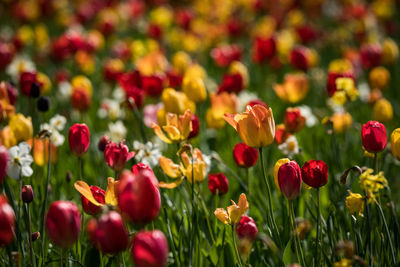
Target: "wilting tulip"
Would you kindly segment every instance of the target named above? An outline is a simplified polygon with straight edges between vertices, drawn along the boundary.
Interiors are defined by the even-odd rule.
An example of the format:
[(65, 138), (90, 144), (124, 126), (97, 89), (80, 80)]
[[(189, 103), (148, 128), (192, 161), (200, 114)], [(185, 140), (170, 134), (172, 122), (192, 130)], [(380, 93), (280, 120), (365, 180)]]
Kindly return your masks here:
[(121, 171), (124, 167), (127, 161), (131, 159), (135, 154), (135, 152), (129, 152), (129, 147), (125, 144), (125, 140), (123, 140), (117, 145), (116, 143), (112, 142), (107, 145), (104, 151), (104, 157), (109, 167), (116, 171)]
[(398, 160), (400, 160), (400, 128), (398, 128), (394, 130), (391, 135), (391, 148), (393, 156)]
[(12, 242), (14, 236), (16, 219), (15, 218), (15, 214), (12, 208), (9, 204), (6, 197), (2, 195), (0, 195), (0, 247), (8, 245)]
[(237, 165), (242, 168), (248, 168), (253, 166), (257, 163), (258, 157), (258, 150), (254, 148), (250, 147), (244, 143), (240, 143), (236, 144), (233, 150), (233, 157)]
[(243, 214), (245, 214), (248, 209), (249, 205), (246, 195), (243, 193), (239, 196), (239, 200), (237, 204), (232, 200), (231, 199), (232, 205), (228, 206), (226, 210), (222, 208), (218, 208), (214, 211), (214, 215), (222, 222), (225, 224), (229, 224), (233, 225), (239, 222), (240, 219)]
[(275, 133), (275, 124), (271, 107), (268, 109), (261, 105), (256, 105), (252, 107), (250, 106), (246, 106), (246, 110), (244, 113), (232, 114), (225, 114), (224, 117), (227, 122), (237, 131), (244, 143), (251, 147), (258, 148), (270, 145), (274, 141)]
[(157, 179), (152, 171), (143, 168), (139, 173), (134, 174), (128, 171), (123, 171), (120, 176), (120, 182), (117, 187), (116, 192), (119, 207), (123, 215), (130, 219), (132, 222), (141, 224), (150, 222), (155, 219), (158, 215), (161, 203), (160, 192), (156, 183)]
[(306, 162), (301, 169), (301, 173), (302, 179), (307, 185), (312, 187), (314, 188), (318, 188), (323, 186), (327, 183), (328, 179), (328, 167), (326, 163), (320, 160), (311, 160), (307, 162)]
[(70, 248), (77, 240), (79, 236), (81, 229), (81, 217), (77, 206), (73, 202), (67, 201), (60, 201), (53, 202), (50, 206), (46, 216), (46, 229), (50, 239), (54, 244), (62, 248)]
[(208, 186), (212, 194), (216, 194), (223, 195), (227, 193), (229, 188), (229, 182), (226, 176), (222, 173), (219, 173), (215, 174), (209, 174), (208, 180)]
[(157, 230), (151, 231), (142, 231), (137, 233), (133, 239), (132, 250), (132, 257), (136, 267), (162, 267), (166, 266), (168, 257), (168, 244), (167, 240), (165, 236), (161, 231)]
[(302, 179), (301, 174), (301, 170), (298, 164), (294, 161), (290, 161), (280, 166), (279, 170), (278, 171), (278, 177), (279, 187), (283, 195), (289, 200), (291, 200), (297, 198), (300, 193), (301, 189), (301, 185)]
[(241, 239), (246, 239), (244, 238), (254, 241), (257, 236), (258, 230), (255, 222), (254, 219), (246, 215), (242, 215), (241, 219), (240, 220), (236, 225), (236, 232), (240, 240)]
[(368, 121), (367, 123), (363, 125), (361, 134), (362, 138), (362, 143), (365, 150), (372, 153), (376, 153), (381, 151), (386, 147), (387, 141), (387, 136), (386, 129), (384, 125), (376, 121)]
[(290, 132), (293, 133), (300, 131), (304, 126), (305, 124), (305, 118), (301, 113), (300, 109), (296, 107), (297, 108), (287, 108), (284, 115), (284, 119), (285, 129)]
[(393, 109), (391, 104), (387, 99), (383, 98), (382, 98), (375, 102), (373, 109), (373, 118), (378, 121), (381, 122), (387, 122), (393, 119)]
[[(82, 207), (85, 213), (92, 215), (94, 215), (99, 214), (99, 213), (101, 210), (101, 206), (98, 206), (91, 203), (85, 196), (81, 195), (81, 199)], [(102, 204), (105, 204), (105, 191), (100, 188), (96, 186), (90, 186), (90, 190), (95, 200)]]
[(166, 125), (162, 127), (166, 134), (162, 131), (159, 125), (153, 123), (152, 127), (156, 135), (163, 141), (169, 144), (173, 143), (177, 143), (186, 140), (192, 130), (192, 114), (190, 110), (186, 110), (183, 115), (179, 115), (171, 113), (167, 113), (167, 121)]
[(102, 253), (107, 254), (115, 254), (120, 252), (126, 249), (129, 243), (128, 233), (124, 225), (121, 215), (115, 211), (111, 211), (105, 214), (104, 214), (97, 220), (93, 218), (88, 223), (86, 227), (89, 237), (94, 246), (98, 248)]
[(81, 156), (87, 152), (89, 145), (90, 139), (89, 130), (86, 124), (74, 124), (69, 130), (69, 145), (72, 152), (73, 153), (77, 156)]
[(2, 145), (0, 145), (0, 184), (2, 183), (6, 176), (7, 169), (8, 165), (9, 156), (7, 148)]

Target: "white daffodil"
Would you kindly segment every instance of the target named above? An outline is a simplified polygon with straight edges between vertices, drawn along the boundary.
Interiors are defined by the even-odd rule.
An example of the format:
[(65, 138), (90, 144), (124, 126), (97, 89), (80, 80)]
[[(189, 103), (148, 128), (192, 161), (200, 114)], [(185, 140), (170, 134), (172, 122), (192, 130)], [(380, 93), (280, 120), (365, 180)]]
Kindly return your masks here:
[(55, 116), (51, 118), (49, 122), (51, 127), (56, 130), (61, 131), (65, 128), (66, 122), (66, 118), (64, 116), (57, 114)]
[(40, 131), (46, 130), (47, 131), (51, 134), (50, 139), (53, 145), (57, 147), (61, 146), (64, 142), (66, 138), (58, 131), (62, 131), (65, 127), (66, 122), (66, 118), (63, 116), (58, 114), (56, 115), (50, 119), (49, 123), (44, 123), (40, 125)]
[(30, 165), (34, 161), (30, 153), (30, 146), (26, 142), (22, 142), (16, 146), (11, 147), (9, 150), (9, 160), (7, 172), (7, 175), (13, 179), (20, 179), (23, 177), (28, 177), (32, 175), (33, 171)]
[(300, 110), (301, 114), (306, 120), (305, 124), (306, 124), (307, 127), (311, 127), (315, 126), (318, 122), (318, 120), (314, 114), (313, 114), (311, 109), (309, 106), (303, 105), (298, 107)]
[(18, 82), (19, 76), (22, 72), (28, 72), (35, 71), (36, 69), (35, 64), (26, 56), (18, 56), (13, 59), (13, 60), (9, 65), (6, 70), (6, 73), (10, 76), (14, 82)]
[(145, 164), (152, 168), (158, 165), (159, 159), (162, 155), (161, 153), (158, 145), (151, 142), (147, 142), (146, 144), (141, 143), (137, 141), (134, 141), (133, 146), (133, 148), (136, 152), (135, 158), (137, 161)]
[(109, 123), (108, 128), (109, 130), (107, 134), (111, 139), (114, 142), (119, 142), (124, 139), (126, 138), (127, 130), (122, 121), (119, 120), (114, 123)]
[(285, 142), (278, 146), (278, 147), (283, 154), (290, 158), (299, 153), (299, 148), (297, 140), (295, 136), (293, 135), (292, 135), (286, 139)]

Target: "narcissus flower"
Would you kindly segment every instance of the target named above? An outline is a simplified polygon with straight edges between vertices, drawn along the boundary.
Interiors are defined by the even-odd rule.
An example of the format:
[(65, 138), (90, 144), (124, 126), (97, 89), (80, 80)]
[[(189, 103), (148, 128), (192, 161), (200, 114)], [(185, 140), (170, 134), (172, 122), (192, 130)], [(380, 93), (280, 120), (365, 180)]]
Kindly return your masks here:
[(289, 200), (297, 198), (300, 193), (301, 189), (301, 185), (302, 179), (301, 174), (301, 170), (297, 162), (293, 161), (288, 162), (283, 164), (279, 167), (278, 173), (278, 177), (279, 187), (283, 195)]
[(223, 195), (227, 193), (229, 188), (229, 182), (226, 176), (222, 173), (219, 173), (215, 174), (209, 174), (208, 181), (208, 186), (212, 194), (216, 194)]
[(88, 127), (84, 124), (74, 124), (69, 130), (69, 144), (71, 151), (72, 152), (77, 156), (81, 156), (86, 153), (89, 147), (90, 139), (90, 135)]
[(253, 218), (250, 217), (246, 215), (242, 215), (241, 219), (240, 220), (236, 225), (236, 232), (240, 240), (241, 239), (248, 239), (252, 241), (256, 239), (258, 231), (256, 224)]
[(307, 162), (306, 162), (301, 169), (302, 179), (307, 185), (312, 187), (314, 188), (318, 188), (325, 185), (327, 183), (328, 179), (328, 167), (326, 163), (320, 160), (311, 160)]
[(357, 214), (361, 215), (364, 209), (364, 199), (361, 194), (356, 193), (352, 193), (351, 190), (348, 190), (349, 196), (346, 197), (346, 206), (350, 214), (359, 213)]
[(393, 156), (398, 160), (400, 160), (400, 128), (398, 128), (394, 130), (391, 135), (391, 148)]
[(228, 206), (226, 210), (222, 208), (217, 208), (214, 212), (215, 216), (222, 222), (225, 224), (234, 224), (238, 223), (242, 215), (245, 214), (248, 209), (249, 205), (247, 201), (246, 194), (242, 193), (239, 198), (238, 204), (237, 204), (232, 200), (231, 199), (232, 205)]
[(295, 73), (291, 74), (286, 74), (284, 78), (284, 82), (281, 84), (274, 84), (273, 88), (278, 97), (282, 100), (286, 102), (292, 103), (296, 103), (304, 99), (307, 94), (309, 90), (309, 84), (307, 75), (303, 73)]
[(383, 124), (376, 121), (369, 121), (365, 124), (363, 124), (361, 135), (362, 139), (362, 143), (365, 150), (372, 153), (376, 153), (381, 151), (386, 147), (387, 141), (387, 135), (385, 126)]
[(236, 144), (233, 150), (233, 157), (237, 165), (242, 168), (248, 168), (253, 166), (257, 163), (258, 157), (258, 150), (254, 148), (250, 147), (244, 143), (240, 143)]
[(1, 223), (0, 232), (0, 247), (2, 247), (10, 244), (13, 240), (15, 232), (15, 224), (16, 220), (14, 211), (8, 202), (7, 198), (5, 196), (1, 195), (0, 196), (0, 219)]
[(46, 219), (45, 223), (47, 232), (50, 240), (56, 245), (62, 248), (70, 248), (77, 240), (79, 236), (81, 229), (81, 218), (78, 207), (73, 202), (67, 201), (63, 201), (59, 200), (51, 204), (47, 212)]
[(251, 147), (257, 148), (267, 146), (271, 144), (274, 140), (275, 134), (275, 122), (273, 117), (272, 108), (267, 109), (267, 108), (261, 105), (256, 105), (252, 107), (250, 106), (246, 106), (246, 110), (244, 113), (232, 114), (225, 114), (224, 117), (227, 122), (237, 131), (244, 143)]
[(166, 117), (166, 125), (161, 127), (164, 131), (164, 133), (159, 125), (153, 123), (152, 127), (156, 135), (163, 141), (169, 144), (174, 143), (178, 143), (183, 141), (187, 139), (189, 135), (192, 130), (192, 114), (190, 110), (187, 110), (183, 115), (179, 115), (171, 113), (168, 113)]
[(135, 234), (133, 241), (131, 253), (135, 266), (140, 267), (161, 267), (166, 266), (168, 258), (168, 244), (167, 240), (165, 236), (161, 231), (157, 230), (151, 231), (141, 231)]
[(9, 161), (7, 165), (7, 174), (10, 178), (15, 179), (21, 179), (24, 177), (28, 177), (32, 175), (33, 171), (30, 165), (34, 161), (30, 153), (30, 147), (26, 142), (22, 142), (17, 145), (19, 146), (14, 146), (9, 149)]
[(380, 190), (384, 188), (388, 185), (388, 183), (382, 171), (376, 174), (372, 174), (375, 172), (371, 169), (369, 168), (363, 172), (360, 176), (360, 185), (362, 189), (366, 191), (368, 200), (369, 203), (373, 203), (376, 198), (376, 195), (379, 191)]
[(129, 147), (125, 144), (125, 140), (123, 140), (117, 145), (116, 143), (112, 142), (107, 145), (104, 151), (104, 157), (109, 167), (116, 171), (119, 171), (123, 169), (127, 161), (131, 159), (135, 154), (135, 152), (129, 152)]

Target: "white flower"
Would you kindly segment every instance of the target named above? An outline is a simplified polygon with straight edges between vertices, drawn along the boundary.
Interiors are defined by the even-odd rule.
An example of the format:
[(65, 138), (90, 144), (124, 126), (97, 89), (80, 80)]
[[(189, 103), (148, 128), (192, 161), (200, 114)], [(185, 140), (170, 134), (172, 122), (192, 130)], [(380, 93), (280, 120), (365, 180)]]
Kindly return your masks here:
[(297, 140), (295, 136), (293, 135), (292, 135), (286, 139), (285, 142), (278, 146), (278, 147), (283, 154), (290, 158), (299, 153), (299, 149)]
[(23, 177), (28, 177), (32, 175), (33, 171), (30, 166), (33, 161), (33, 159), (30, 153), (30, 146), (25, 142), (21, 142), (19, 145), (11, 147), (9, 150), (9, 161), (8, 165), (7, 174), (10, 178), (15, 179), (19, 179)]
[(51, 127), (56, 130), (61, 131), (64, 129), (66, 122), (66, 118), (63, 116), (58, 114), (51, 118), (49, 122)]
[(24, 72), (28, 72), (35, 71), (36, 69), (35, 64), (26, 56), (18, 56), (13, 59), (13, 60), (9, 65), (6, 70), (6, 73), (10, 76), (14, 82), (17, 82), (19, 78), (20, 73)]
[(57, 131), (53, 131), (50, 138), (53, 145), (57, 147), (61, 146), (64, 142), (65, 141), (65, 137)]
[(127, 130), (122, 121), (119, 120), (114, 123), (109, 123), (108, 128), (109, 128), (109, 132), (107, 134), (111, 139), (114, 142), (119, 142), (126, 138)]
[(65, 81), (60, 83), (59, 82), (58, 89), (59, 94), (56, 95), (59, 95), (61, 99), (66, 100), (70, 98), (72, 94), (72, 86), (69, 82)]
[(151, 168), (153, 168), (158, 165), (158, 161), (159, 159), (162, 155), (159, 148), (157, 144), (154, 144), (150, 142), (148, 142), (145, 144), (141, 143), (137, 141), (134, 141), (133, 146), (133, 148), (136, 152), (135, 159), (139, 162), (143, 163), (147, 165)]
[(238, 101), (239, 111), (244, 111), (246, 107), (247, 104), (252, 101), (258, 99), (257, 95), (255, 93), (249, 92), (245, 90), (243, 91), (241, 91), (238, 96)]
[(44, 130), (48, 131), (52, 131), (52, 126), (51, 128), (50, 124), (46, 123), (44, 123), (40, 125), (40, 131), (44, 131)]
[(358, 85), (358, 90), (360, 99), (364, 102), (368, 102), (370, 97), (370, 93), (371, 91), (369, 86), (368, 83), (364, 82)]
[(101, 105), (98, 111), (98, 116), (103, 119), (107, 117), (112, 120), (114, 120), (119, 119), (124, 117), (124, 114), (120, 107), (120, 102), (112, 99), (105, 99), (101, 104)]
[(317, 124), (318, 120), (314, 114), (313, 114), (311, 109), (309, 106), (303, 105), (298, 107), (300, 110), (301, 114), (306, 120), (305, 124), (306, 124), (307, 127), (312, 127)]
[(122, 88), (118, 87), (116, 87), (113, 92), (112, 95), (115, 100), (119, 102), (121, 102), (125, 100), (125, 92)]

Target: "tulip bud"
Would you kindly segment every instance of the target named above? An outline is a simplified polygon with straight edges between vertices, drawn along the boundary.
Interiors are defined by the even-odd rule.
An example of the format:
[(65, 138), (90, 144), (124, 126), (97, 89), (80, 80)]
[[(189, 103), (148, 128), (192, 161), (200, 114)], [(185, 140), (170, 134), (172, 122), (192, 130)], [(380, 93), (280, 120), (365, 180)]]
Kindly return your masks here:
[(31, 237), (32, 241), (33, 242), (39, 239), (40, 237), (40, 232), (36, 232), (32, 233)]
[(400, 160), (400, 128), (398, 128), (394, 130), (391, 135), (391, 148), (393, 156), (398, 160)]
[(165, 236), (161, 231), (157, 230), (151, 231), (142, 231), (136, 234), (133, 240), (132, 250), (131, 251), (132, 257), (136, 267), (157, 267), (166, 266), (168, 257), (168, 243)]
[(102, 152), (104, 152), (106, 147), (110, 142), (111, 144), (111, 139), (107, 136), (105, 135), (101, 137), (98, 143), (98, 149)]
[(34, 197), (34, 193), (31, 185), (24, 185), (22, 189), (21, 195), (23, 203), (29, 203), (33, 201)]
[(292, 133), (300, 131), (304, 126), (305, 124), (305, 119), (304, 115), (303, 117), (299, 108), (288, 108), (285, 113), (284, 118), (284, 122), (285, 128), (287, 131)]
[(109, 167), (116, 171), (119, 171), (123, 169), (127, 161), (131, 159), (135, 154), (134, 152), (129, 152), (129, 149), (127, 145), (125, 145), (125, 140), (123, 140), (117, 145), (116, 143), (112, 142), (107, 145), (104, 151), (104, 157)]
[(242, 215), (242, 216), (240, 220), (236, 225), (236, 232), (240, 240), (245, 238), (254, 241), (257, 236), (258, 230), (254, 220), (250, 217), (246, 215)]
[(301, 189), (301, 184), (302, 180), (301, 175), (301, 171), (299, 165), (294, 161), (290, 161), (280, 166), (279, 170), (278, 171), (278, 177), (279, 187), (282, 193), (288, 200), (293, 200), (291, 199), (297, 198), (300, 193)]
[(41, 112), (47, 112), (50, 108), (50, 99), (48, 97), (44, 96), (43, 96), (39, 98), (37, 102), (37, 109)]
[(87, 232), (89, 236), (91, 241), (99, 250), (105, 254), (115, 254), (120, 252), (126, 249), (129, 243), (128, 233), (123, 223), (121, 215), (115, 211), (111, 211), (101, 216), (99, 220), (93, 219), (90, 220), (87, 225)]
[[(96, 215), (100, 213), (102, 207), (100, 206), (95, 205), (88, 200), (87, 198), (82, 195), (81, 194), (81, 199), (82, 207), (85, 213), (92, 215)], [(102, 204), (105, 204), (105, 191), (100, 188), (96, 186), (90, 186), (90, 190), (95, 200)]]
[(123, 171), (120, 176), (120, 181), (116, 189), (116, 193), (119, 207), (123, 215), (130, 219), (132, 222), (141, 224), (150, 222), (155, 219), (158, 215), (161, 203), (160, 193), (157, 185), (158, 181), (153, 172), (144, 168), (138, 173), (134, 173), (127, 171)]
[(46, 217), (46, 221), (45, 223), (47, 232), (51, 241), (56, 245), (62, 248), (70, 248), (77, 240), (79, 236), (81, 229), (81, 217), (77, 206), (73, 202), (67, 201), (63, 201), (59, 200), (52, 203), (49, 208)]
[(10, 244), (13, 240), (15, 229), (15, 223), (16, 221), (14, 212), (12, 208), (9, 204), (6, 197), (1, 195), (0, 196), (0, 220), (1, 224), (0, 231), (0, 247), (5, 246)]
[(196, 137), (198, 135), (200, 126), (200, 123), (198, 118), (197, 115), (193, 114), (192, 117), (191, 122), (192, 120), (192, 129), (188, 137), (189, 139), (192, 138)]
[(2, 145), (0, 145), (0, 184), (2, 183), (6, 176), (7, 168), (8, 167), (9, 155), (8, 151), (6, 147)]
[(69, 145), (72, 152), (77, 156), (81, 156), (87, 152), (89, 145), (90, 139), (90, 135), (88, 127), (84, 124), (74, 124), (69, 130)]
[(248, 168), (253, 166), (257, 163), (258, 157), (258, 150), (254, 148), (250, 147), (244, 143), (240, 143), (236, 144), (233, 150), (233, 157), (235, 162), (238, 166), (239, 167), (244, 168)]
[(384, 125), (376, 121), (368, 121), (367, 123), (363, 125), (361, 134), (362, 136), (362, 143), (365, 150), (372, 153), (376, 153), (381, 151), (386, 147), (387, 141), (387, 136), (386, 129)]
[(314, 188), (318, 188), (323, 186), (327, 183), (328, 179), (328, 167), (326, 163), (320, 160), (311, 160), (307, 162), (306, 162), (301, 169), (302, 180), (309, 186), (313, 187)]
[(219, 195), (223, 195), (227, 193), (229, 188), (229, 183), (227, 177), (222, 173), (219, 173), (215, 174), (209, 174), (208, 180), (209, 178), (208, 184), (209, 190), (210, 188), (211, 193), (215, 195), (217, 193), (217, 189)]

